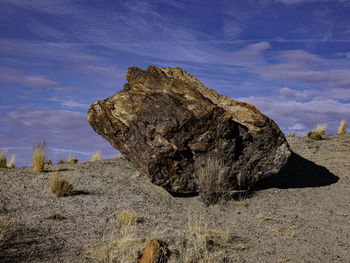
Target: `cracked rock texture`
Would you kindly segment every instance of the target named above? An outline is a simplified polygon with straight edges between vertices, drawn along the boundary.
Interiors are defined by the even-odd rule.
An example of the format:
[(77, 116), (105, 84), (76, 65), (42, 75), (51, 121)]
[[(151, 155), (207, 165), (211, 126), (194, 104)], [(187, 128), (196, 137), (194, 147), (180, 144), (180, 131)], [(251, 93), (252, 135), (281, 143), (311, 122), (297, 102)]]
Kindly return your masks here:
[(209, 159), (218, 159), (223, 165), (222, 169), (223, 179), (222, 183), (228, 191), (249, 186), (261, 179), (278, 173), (285, 165), (290, 155), (289, 147), (285, 137), (273, 120), (264, 115), (252, 105), (232, 100), (204, 86), (195, 77), (179, 68), (160, 68), (150, 65), (145, 71), (136, 67), (130, 67), (127, 72), (125, 88), (107, 99), (95, 102), (88, 111), (88, 121), (95, 131), (106, 139), (130, 161), (140, 173), (148, 177), (154, 184), (162, 187), (174, 194), (192, 194), (198, 192), (198, 168), (204, 166)]

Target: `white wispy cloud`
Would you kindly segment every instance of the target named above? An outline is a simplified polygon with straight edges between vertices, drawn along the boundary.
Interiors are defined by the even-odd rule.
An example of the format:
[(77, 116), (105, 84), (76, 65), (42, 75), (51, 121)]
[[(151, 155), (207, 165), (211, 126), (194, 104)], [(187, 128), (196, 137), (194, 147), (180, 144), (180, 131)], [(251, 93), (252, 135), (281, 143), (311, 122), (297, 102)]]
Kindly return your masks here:
[(1, 68), (0, 69), (0, 81), (7, 83), (12, 83), (37, 88), (42, 88), (46, 87), (59, 86), (59, 84), (55, 81), (49, 79), (44, 76), (38, 75), (33, 75), (25, 74), (17, 70), (9, 68), (5, 68), (3, 67)]
[(336, 100), (319, 97), (313, 100), (304, 102), (292, 100), (283, 100), (273, 97), (259, 97), (252, 96), (248, 97), (234, 98), (237, 100), (247, 102), (254, 105), (265, 114), (271, 118), (287, 133), (294, 131), (298, 128), (299, 135), (303, 135), (315, 127), (319, 123), (325, 123), (328, 125), (330, 134), (335, 134), (340, 122), (342, 119), (349, 120), (350, 116), (350, 103), (342, 103)]
[(33, 1), (21, 0), (2, 0), (3, 5), (5, 3), (16, 6), (18, 7), (32, 10), (51, 14), (63, 14), (70, 13), (71, 11), (69, 7), (72, 7), (72, 1), (66, 0), (54, 1), (56, 0), (37, 0)]
[(275, 2), (279, 2), (285, 4), (290, 5), (302, 3), (306, 3), (321, 2), (345, 2), (349, 0), (274, 0)]
[(68, 108), (80, 108), (87, 109), (90, 107), (88, 106), (90, 105), (81, 103), (74, 101), (76, 100), (68, 99), (64, 99), (56, 97), (52, 97), (47, 99), (48, 101), (57, 102), (62, 106)]
[(57, 160), (63, 156), (57, 152), (50, 150), (52, 148), (69, 150), (68, 154), (74, 152), (79, 160), (86, 161), (89, 159), (86, 153), (92, 153), (99, 149), (107, 156), (113, 155), (116, 151), (107, 141), (93, 131), (86, 119), (86, 114), (81, 113), (68, 110), (60, 110), (43, 108), (26, 105), (19, 105), (14, 109), (7, 112), (2, 112), (2, 118), (0, 118), (0, 127), (7, 127), (7, 130), (0, 130), (1, 142), (1, 147), (7, 148), (11, 147), (13, 153), (17, 154), (17, 163), (20, 165), (29, 165), (31, 161), (32, 148), (36, 143), (42, 139), (46, 140), (49, 150), (49, 158)]
[(79, 65), (75, 68), (79, 71), (84, 72), (90, 74), (94, 74), (98, 76), (102, 76), (106, 77), (110, 79), (116, 79), (120, 80), (125, 78), (125, 72), (113, 66), (103, 66), (91, 64), (87, 64), (83, 65)]
[(257, 74), (262, 78), (266, 80), (271, 80), (285, 82), (303, 83), (307, 84), (318, 85), (321, 87), (348, 87), (350, 84), (350, 65), (344, 68), (339, 69), (332, 61), (332, 59), (323, 59), (316, 55), (307, 52), (303, 50), (291, 50), (287, 51), (280, 51), (274, 58), (279, 61), (273, 64), (269, 63), (263, 67), (258, 67), (250, 69), (251, 72)]
[(101, 61), (103, 57), (84, 51), (86, 48), (83, 46), (74, 44), (70, 43), (54, 43), (38, 42), (19, 40), (6, 40), (0, 39), (0, 53), (7, 56), (15, 56), (45, 58), (49, 58), (58, 62), (68, 61), (71, 63), (77, 63), (96, 62)]
[(279, 90), (280, 97), (284, 99), (288, 99), (301, 100), (306, 99), (315, 94), (318, 91), (313, 90), (309, 90), (300, 92), (300, 91), (293, 89), (291, 89), (287, 87), (284, 87)]

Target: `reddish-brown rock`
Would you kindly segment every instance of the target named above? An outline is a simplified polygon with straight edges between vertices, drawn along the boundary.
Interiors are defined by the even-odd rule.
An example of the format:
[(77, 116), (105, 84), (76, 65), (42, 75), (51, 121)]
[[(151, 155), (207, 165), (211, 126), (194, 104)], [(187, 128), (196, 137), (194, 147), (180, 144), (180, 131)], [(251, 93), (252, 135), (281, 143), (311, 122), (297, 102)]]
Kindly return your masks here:
[(164, 188), (170, 192), (178, 194), (198, 193), (198, 167), (204, 166), (208, 159), (217, 159), (224, 165), (223, 172), (225, 186), (230, 190), (244, 187), (253, 183), (262, 178), (276, 174), (286, 163), (290, 155), (289, 147), (283, 134), (275, 123), (252, 105), (232, 100), (204, 86), (194, 77), (178, 68), (160, 68), (151, 65), (144, 71), (136, 67), (129, 68), (126, 77), (128, 83), (124, 85), (124, 89), (109, 98), (95, 102), (90, 108), (88, 114), (88, 121), (95, 131), (104, 137), (116, 148), (144, 175), (150, 178), (153, 183)]
[(166, 263), (170, 254), (170, 253), (165, 242), (159, 240), (153, 239), (148, 241), (147, 241), (146, 245), (144, 249), (143, 254), (141, 258), (138, 263)]

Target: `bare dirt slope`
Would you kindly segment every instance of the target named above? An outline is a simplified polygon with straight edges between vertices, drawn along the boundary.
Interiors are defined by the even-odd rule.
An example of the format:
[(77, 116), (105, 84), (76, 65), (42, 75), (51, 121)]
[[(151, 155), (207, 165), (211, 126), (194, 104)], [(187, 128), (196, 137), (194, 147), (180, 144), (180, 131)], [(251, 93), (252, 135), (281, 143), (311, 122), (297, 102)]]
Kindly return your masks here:
[[(167, 242), (172, 252), (169, 262), (346, 262), (350, 261), (350, 134), (339, 136), (325, 136), (325, 140), (315, 141), (305, 137), (287, 138), (294, 153), (290, 162), (280, 175), (265, 180), (255, 186), (251, 194), (242, 194), (235, 200), (226, 203), (207, 207), (202, 204), (198, 196), (182, 198), (172, 196), (162, 189), (153, 185), (145, 178), (141, 177), (127, 160), (107, 160), (90, 163), (67, 164), (47, 166), (44, 173), (34, 173), (30, 167), (0, 170), (0, 227), (0, 262), (135, 262), (135, 258), (144, 246), (146, 239), (157, 238)], [(74, 196), (58, 198), (50, 192), (49, 177), (55, 172), (67, 176), (75, 187), (76, 191)], [(118, 215), (125, 210), (133, 211), (139, 220), (132, 226), (126, 226), (118, 219)], [(16, 222), (9, 226), (5, 222)]]

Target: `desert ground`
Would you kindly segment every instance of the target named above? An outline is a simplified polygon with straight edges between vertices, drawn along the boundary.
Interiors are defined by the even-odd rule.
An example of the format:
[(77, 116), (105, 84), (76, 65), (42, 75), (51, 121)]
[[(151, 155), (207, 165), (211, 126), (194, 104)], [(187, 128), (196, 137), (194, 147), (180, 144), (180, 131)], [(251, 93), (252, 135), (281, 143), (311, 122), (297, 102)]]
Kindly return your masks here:
[[(251, 263), (262, 262), (271, 263), (294, 262), (350, 262), (350, 134), (343, 135), (326, 135), (323, 140), (312, 140), (307, 137), (289, 137), (288, 141), (293, 153), (289, 162), (281, 173), (273, 177), (265, 179), (252, 187), (250, 192), (238, 192), (234, 199), (209, 206), (203, 205), (199, 196), (185, 197), (174, 197), (160, 187), (155, 186), (137, 172), (129, 161), (122, 159), (115, 159), (73, 164), (46, 165), (43, 173), (35, 173), (30, 166), (0, 170), (0, 262), (137, 262), (147, 240), (156, 238), (166, 242), (171, 252), (169, 262), (242, 262)], [(50, 190), (50, 177), (55, 173), (67, 177), (74, 187), (73, 196), (57, 197)]]

